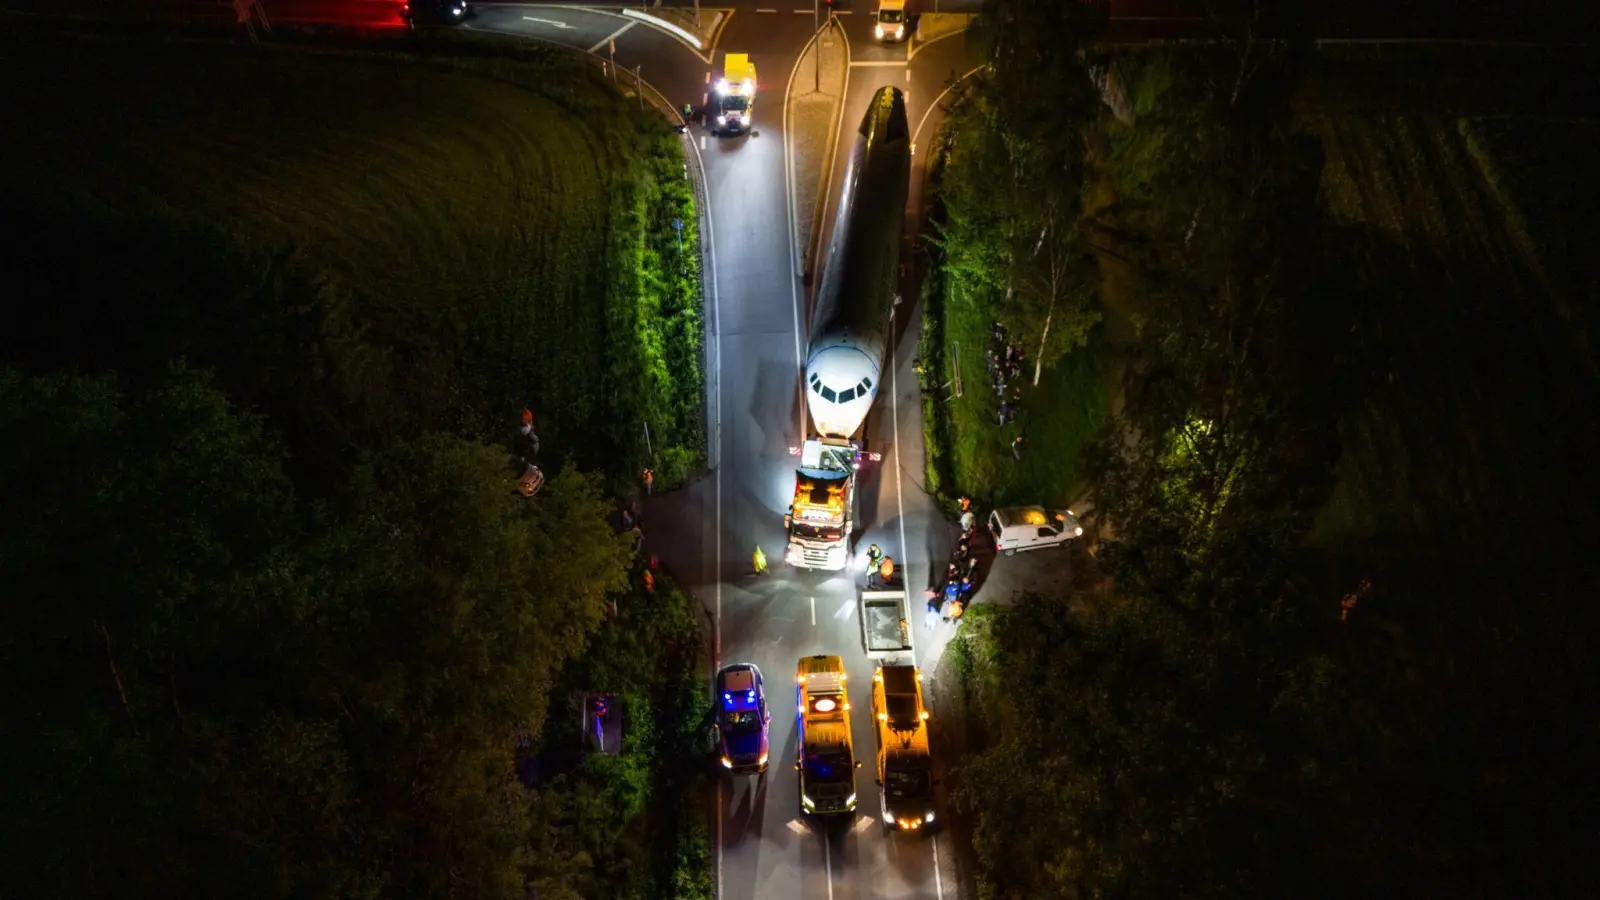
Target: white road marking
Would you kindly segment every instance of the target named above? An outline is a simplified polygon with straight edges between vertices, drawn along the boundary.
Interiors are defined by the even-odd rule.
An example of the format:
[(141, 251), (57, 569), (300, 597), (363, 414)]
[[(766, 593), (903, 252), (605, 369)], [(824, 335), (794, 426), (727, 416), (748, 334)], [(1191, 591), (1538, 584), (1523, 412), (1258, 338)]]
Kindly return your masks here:
[(915, 146), (916, 139), (931, 112), (937, 108), (947, 94), (958, 84), (984, 68), (986, 66), (979, 66), (970, 70), (954, 81), (939, 94), (929, 108), (925, 110), (916, 128), (912, 133), (913, 146)]
[(702, 107), (705, 107), (709, 105), (709, 93), (702, 93)]
[(905, 70), (905, 78), (908, 84), (911, 83), (912, 79), (911, 69), (908, 64)]
[[(714, 230), (711, 213), (709, 184), (704, 176), (703, 159), (691, 141), (702, 183), (705, 187), (706, 210), (704, 220), (706, 230), (704, 252), (707, 256), (712, 310), (712, 346), (717, 362), (713, 369), (715, 408), (711, 424), (711, 446), (719, 447), (722, 427), (721, 355), (720, 342), (720, 304), (716, 271)], [(715, 604), (713, 639), (713, 669), (720, 667), (722, 603), (722, 466), (719, 454), (715, 471), (715, 520), (716, 524), (714, 588)], [(723, 846), (722, 823), (723, 779), (717, 779), (715, 831), (716, 839), (716, 897), (723, 897)]]
[(636, 23), (629, 21), (607, 37), (602, 39), (593, 46), (589, 48), (587, 52), (594, 55), (601, 48), (607, 46), (608, 43), (614, 40), (633, 27)]
[(701, 150), (705, 150), (707, 140), (706, 136), (702, 134), (699, 140), (699, 146)]
[(913, 582), (910, 571), (910, 563), (908, 547), (905, 534), (905, 517), (902, 492), (901, 451), (898, 434), (897, 340), (895, 336), (895, 314), (899, 299), (897, 294), (897, 302), (892, 305), (889, 313), (890, 341), (889, 363), (891, 367), (891, 414), (896, 496), (900, 545), (905, 572), (903, 576), (904, 581), (909, 587)]
[(936, 892), (938, 900), (943, 900), (942, 885), (942, 879), (939, 866), (938, 841), (938, 835), (935, 835), (934, 839), (931, 843), (932, 847)]
[(895, 67), (904, 65), (905, 61), (901, 60), (879, 60), (877, 61), (866, 60), (862, 61), (852, 61), (849, 63), (850, 67)]
[(705, 74), (705, 83), (709, 84), (711, 80), (711, 73), (708, 69)]
[(761, 9), (756, 9), (755, 12), (760, 13), (775, 13), (778, 11), (776, 9), (766, 8)]
[(813, 9), (795, 9), (791, 11), (796, 14), (814, 14), (816, 11)]
[(834, 615), (834, 618), (839, 621), (843, 621), (849, 619), (854, 612), (854, 601), (850, 599), (846, 599)]
[(568, 29), (573, 27), (562, 21), (539, 18), (528, 16), (521, 17), (527, 21), (553, 26), (562, 29)]
[(828, 896), (829, 900), (833, 900), (833, 878), (831, 868), (831, 853), (826, 833), (822, 834), (822, 841), (824, 850), (825, 868), (827, 880)]
[(806, 834), (809, 830), (805, 823), (798, 819), (792, 819), (785, 825), (788, 829), (799, 834)]
[(811, 596), (809, 599), (810, 603), (810, 617), (812, 626), (816, 626), (816, 616), (815, 597)]
[[(791, 138), (787, 113), (795, 76), (805, 53), (817, 40), (814, 34), (794, 62), (785, 90), (784, 107), (781, 119), (781, 125), (784, 135), (784, 158), (788, 231), (792, 273), (791, 278), (791, 303), (797, 378), (796, 389), (799, 393), (799, 377), (804, 367), (804, 358), (800, 340), (800, 327), (799, 323), (800, 303), (798, 284), (802, 276), (796, 250), (794, 180), (792, 165)], [(806, 409), (802, 401), (798, 406), (798, 432), (800, 441), (804, 439)]]
[(852, 830), (856, 832), (861, 832), (872, 826), (874, 819), (863, 814), (858, 817), (857, 821), (853, 825)]

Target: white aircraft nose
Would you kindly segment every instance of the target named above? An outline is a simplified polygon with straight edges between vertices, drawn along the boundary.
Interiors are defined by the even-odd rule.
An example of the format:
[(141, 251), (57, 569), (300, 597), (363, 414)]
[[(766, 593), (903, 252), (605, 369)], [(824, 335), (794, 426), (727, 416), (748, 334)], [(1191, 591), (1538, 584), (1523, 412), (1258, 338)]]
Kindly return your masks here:
[(849, 438), (855, 435), (870, 409), (877, 390), (877, 369), (870, 356), (854, 346), (841, 345), (823, 348), (812, 356), (806, 375), (806, 392), (808, 407), (818, 432), (827, 437)]

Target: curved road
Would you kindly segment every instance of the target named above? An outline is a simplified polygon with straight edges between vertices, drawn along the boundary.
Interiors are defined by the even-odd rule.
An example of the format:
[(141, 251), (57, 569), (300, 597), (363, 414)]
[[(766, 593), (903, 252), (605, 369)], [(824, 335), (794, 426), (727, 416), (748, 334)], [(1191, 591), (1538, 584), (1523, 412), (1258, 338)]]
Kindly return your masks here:
[[(777, 566), (762, 579), (750, 575), (750, 554), (758, 541), (773, 561), (782, 559), (782, 516), (788, 505), (803, 413), (797, 391), (804, 347), (807, 291), (793, 253), (791, 190), (810, 190), (810, 178), (789, 178), (784, 96), (791, 73), (814, 31), (810, 6), (793, 0), (741, 2), (720, 33), (717, 46), (750, 54), (760, 76), (754, 135), (723, 140), (692, 132), (690, 162), (702, 165), (707, 196), (706, 260), (710, 426), (714, 473), (686, 489), (656, 499), (649, 507), (649, 542), (715, 616), (717, 663), (753, 661), (766, 673), (772, 707), (772, 760), (766, 777), (723, 780), (716, 817), (719, 896), (726, 898), (939, 898), (956, 896), (950, 853), (937, 845), (946, 838), (891, 839), (883, 833), (871, 764), (873, 735), (865, 690), (872, 670), (862, 651), (852, 571), (830, 577)], [(917, 332), (910, 304), (904, 304), (899, 329), (912, 342), (897, 348), (890, 386), (868, 424), (868, 443), (885, 454), (882, 464), (863, 479), (861, 546), (876, 541), (909, 567), (908, 584), (926, 583), (931, 559), (946, 553), (947, 525), (920, 489), (922, 462), (920, 404), (910, 364)], [(482, 6), (469, 28), (536, 37), (607, 56), (613, 39), (618, 67), (642, 66), (642, 77), (673, 106), (702, 103), (710, 77), (721, 68), (721, 51), (704, 56), (677, 39), (604, 10), (565, 6)], [(815, 653), (841, 654), (853, 679), (853, 731), (857, 739), (859, 809), (853, 819), (825, 823), (800, 817), (791, 680), (799, 657)], [(870, 14), (854, 11), (837, 17), (854, 64), (841, 114), (846, 127), (858, 122), (874, 89), (888, 83), (907, 91), (909, 120), (929, 135), (938, 123), (933, 106), (950, 76), (972, 69), (959, 37), (922, 44), (909, 62), (907, 45), (884, 47), (872, 40)], [(836, 161), (842, 167), (854, 128), (841, 127)]]

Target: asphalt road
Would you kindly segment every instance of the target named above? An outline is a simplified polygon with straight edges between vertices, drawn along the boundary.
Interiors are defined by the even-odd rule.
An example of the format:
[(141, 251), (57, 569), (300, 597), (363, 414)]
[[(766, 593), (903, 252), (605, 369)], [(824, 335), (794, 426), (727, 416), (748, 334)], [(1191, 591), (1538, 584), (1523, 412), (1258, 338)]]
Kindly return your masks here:
[[(753, 135), (719, 139), (694, 131), (690, 152), (702, 164), (707, 192), (708, 360), (714, 474), (682, 490), (655, 499), (646, 507), (646, 544), (694, 591), (715, 621), (717, 663), (754, 662), (765, 672), (773, 709), (771, 766), (765, 777), (726, 779), (716, 815), (720, 896), (727, 898), (941, 898), (955, 894), (949, 853), (936, 850), (947, 837), (902, 839), (884, 835), (872, 763), (869, 674), (855, 608), (855, 570), (836, 575), (792, 571), (778, 562), (765, 577), (751, 575), (751, 553), (758, 542), (774, 563), (783, 557), (782, 519), (793, 485), (794, 447), (803, 439), (799, 378), (805, 344), (807, 289), (793, 255), (783, 96), (800, 53), (812, 35), (813, 18), (775, 1), (735, 13), (721, 33), (718, 48), (750, 53), (760, 80)], [(948, 526), (919, 488), (922, 462), (920, 406), (910, 364), (915, 347), (899, 344), (889, 388), (868, 423), (868, 443), (885, 458), (863, 478), (861, 547), (876, 541), (909, 568), (909, 584), (926, 584), (932, 558), (944, 555)], [(815, 653), (842, 654), (852, 679), (852, 727), (863, 766), (857, 776), (858, 813), (837, 821), (806, 820), (800, 814), (791, 680), (800, 657)], [(642, 65), (644, 78), (675, 105), (703, 102), (707, 81), (722, 63), (718, 52), (710, 66), (684, 44), (609, 12), (560, 6), (482, 7), (470, 27), (540, 38), (608, 56), (613, 39), (619, 66)], [(870, 15), (839, 16), (852, 58), (871, 65), (852, 66), (844, 122), (859, 122), (873, 89), (888, 82), (908, 91), (911, 120), (931, 132), (938, 114), (925, 115), (953, 72), (970, 70), (958, 61), (964, 42), (952, 39), (926, 44), (908, 66), (908, 46), (882, 47), (872, 40)], [(900, 328), (915, 339), (914, 310), (903, 305)], [(844, 127), (840, 139), (845, 157), (853, 127)]]

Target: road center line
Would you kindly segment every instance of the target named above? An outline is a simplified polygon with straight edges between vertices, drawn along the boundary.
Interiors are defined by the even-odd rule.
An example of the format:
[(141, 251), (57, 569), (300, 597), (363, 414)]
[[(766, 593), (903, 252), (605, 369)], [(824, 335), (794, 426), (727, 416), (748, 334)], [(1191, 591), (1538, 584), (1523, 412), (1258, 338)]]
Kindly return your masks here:
[(549, 25), (561, 29), (570, 29), (572, 26), (562, 21), (526, 16), (521, 17), (526, 21)]
[(597, 53), (600, 48), (608, 46), (608, 43), (614, 40), (633, 27), (636, 23), (632, 21), (628, 21), (614, 32), (607, 37), (602, 39), (594, 45), (588, 49), (588, 53), (593, 54)]
[(905, 65), (906, 60), (864, 60), (862, 61), (852, 61), (849, 63), (850, 67), (897, 67)]
[(811, 596), (809, 599), (811, 626), (816, 626), (815, 596)]

